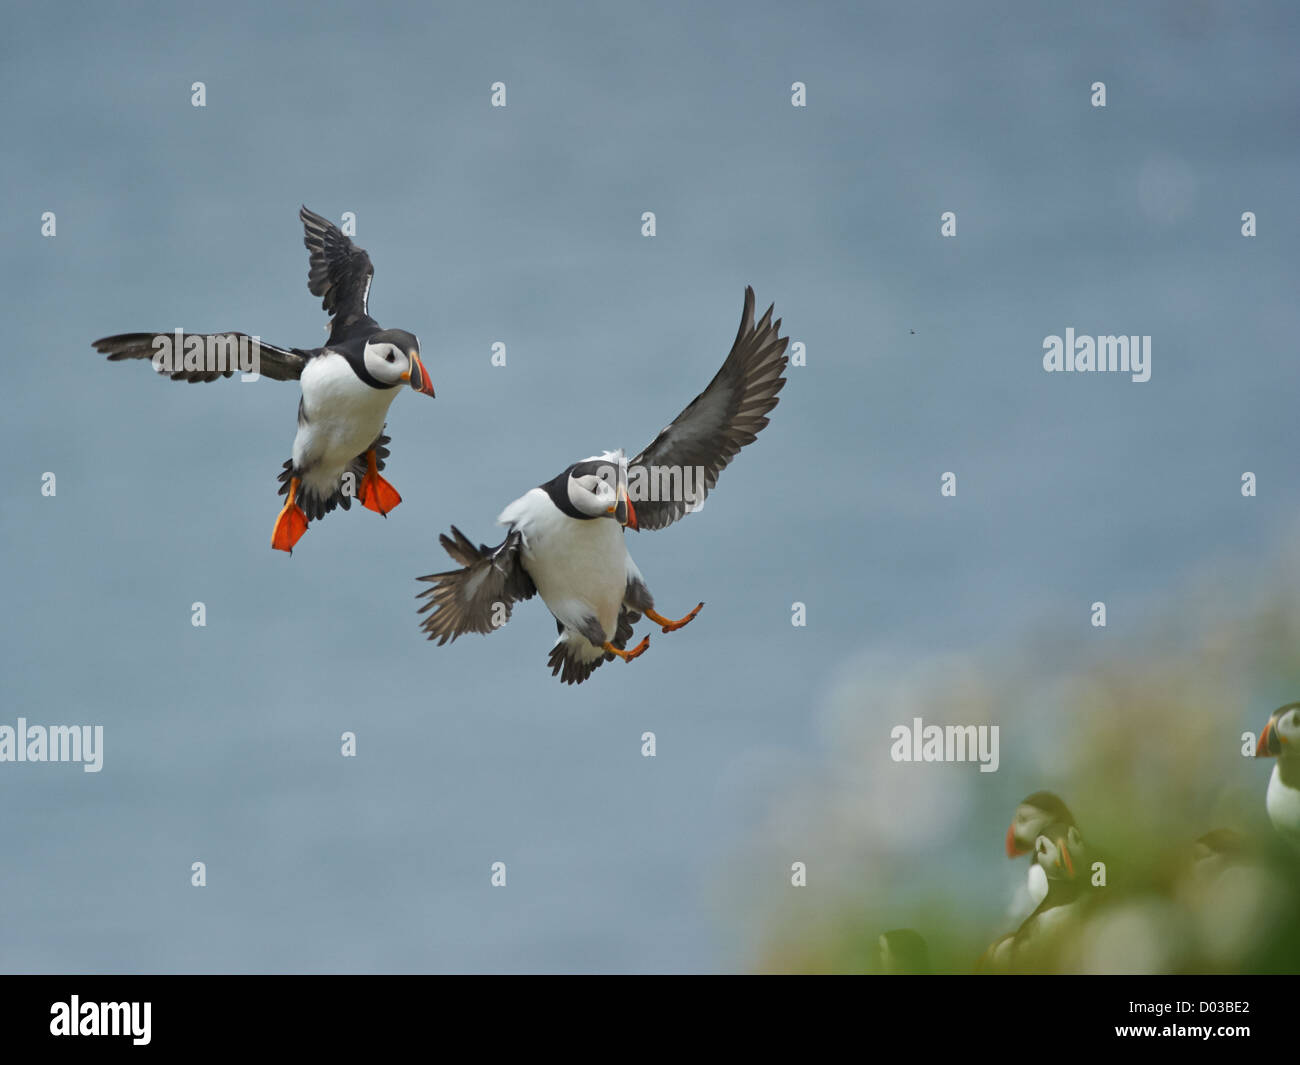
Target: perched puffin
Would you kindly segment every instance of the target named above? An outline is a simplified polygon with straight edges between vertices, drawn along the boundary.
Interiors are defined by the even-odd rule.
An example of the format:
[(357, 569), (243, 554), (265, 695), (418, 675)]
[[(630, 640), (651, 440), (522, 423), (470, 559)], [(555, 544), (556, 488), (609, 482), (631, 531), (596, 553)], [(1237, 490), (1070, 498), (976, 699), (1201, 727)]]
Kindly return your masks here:
[[(1062, 800), (1051, 791), (1039, 791), (1025, 798), (1017, 807), (1005, 838), (1007, 858), (1015, 858), (1033, 851), (1039, 834), (1049, 825), (1058, 822), (1069, 827), (1075, 824), (1074, 818)], [(1044, 872), (1035, 857), (1031, 862), (1027, 877), (1027, 888), (1033, 907), (1041, 903), (1047, 892), (1048, 886)]]
[(1293, 845), (1300, 847), (1300, 701), (1282, 706), (1273, 712), (1260, 735), (1255, 757), (1277, 757), (1277, 762), (1272, 771), (1266, 795), (1266, 809), (1274, 828)]
[(1012, 938), (1009, 960), (1014, 968), (1038, 971), (1049, 961), (1048, 953), (1066, 931), (1077, 924), (1088, 896), (1087, 865), (1084, 843), (1076, 826), (1061, 821), (1045, 827), (1034, 841), (1034, 861), (1043, 871), (1047, 885), (1046, 895)]
[(507, 506), (497, 520), (509, 529), (502, 544), (477, 547), (455, 527), (439, 538), (446, 552), (464, 568), (420, 577), (433, 585), (421, 593), (424, 632), (441, 645), (468, 632), (489, 633), (509, 620), (513, 604), (539, 594), (555, 618), (559, 635), (547, 663), (564, 684), (580, 684), (600, 665), (617, 657), (630, 661), (646, 651), (648, 636), (628, 651), (634, 624), (644, 615), (668, 633), (691, 622), (704, 603), (676, 621), (660, 615), (644, 579), (626, 550), (624, 528), (660, 530), (696, 508), (715, 485), (721, 471), (765, 425), (785, 381), (787, 339), (779, 336), (780, 320), (772, 321), (773, 306), (755, 324), (753, 290), (747, 286), (740, 326), (730, 353), (710, 384), (642, 451), (629, 461), (620, 449), (577, 462)]
[(1045, 901), (1050, 891), (1049, 877), (1041, 852), (1047, 849), (1039, 844), (1045, 834), (1062, 836), (1062, 846), (1053, 852), (1052, 859), (1059, 866), (1063, 854), (1068, 854), (1068, 833), (1074, 830), (1076, 840), (1078, 835), (1073, 816), (1060, 798), (1052, 792), (1040, 791), (1026, 797), (1017, 807), (1005, 838), (1005, 848), (1008, 859), (1032, 853), (1025, 890), (1029, 900), (1028, 908), (1018, 888), (1011, 910), (1025, 916), (1017, 917), (1017, 930), (1003, 935), (987, 948), (976, 964), (975, 972), (1008, 972), (1012, 966), (1018, 932)]
[(284, 463), (279, 494), (288, 496), (273, 528), (272, 548), (291, 552), (311, 521), (340, 506), (348, 510), (354, 493), (366, 507), (384, 516), (401, 502), (400, 494), (379, 473), (389, 452), (383, 430), (388, 408), (404, 384), (430, 397), (435, 394), (414, 334), (401, 329), (383, 329), (368, 313), (368, 297), (373, 274), (371, 259), (333, 224), (303, 206), (300, 211), (309, 257), (308, 287), (331, 317), (326, 346), (312, 349), (281, 348), (237, 332), (202, 334), (128, 333), (96, 340), (93, 347), (111, 360), (150, 359), (159, 373), (193, 383), (231, 376), (237, 368), (226, 358), (230, 346), (256, 344), (255, 372), (275, 380), (301, 380), (301, 394), (292, 458)]

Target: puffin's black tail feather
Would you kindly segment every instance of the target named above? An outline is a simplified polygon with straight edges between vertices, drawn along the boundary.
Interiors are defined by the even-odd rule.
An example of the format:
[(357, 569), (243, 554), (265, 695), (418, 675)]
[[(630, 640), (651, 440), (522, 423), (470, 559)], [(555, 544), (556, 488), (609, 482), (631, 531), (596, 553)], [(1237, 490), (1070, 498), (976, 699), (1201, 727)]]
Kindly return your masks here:
[[(301, 482), (296, 501), (306, 514), (308, 520), (318, 520), (338, 507), (348, 511), (367, 470), (366, 455), (371, 448), (375, 451), (377, 470), (382, 471), (385, 467), (390, 450), (387, 446), (392, 440), (382, 432), (369, 449), (356, 457), (341, 477), (339, 485), (327, 499), (317, 495)], [(278, 477), (279, 484), (278, 495), (287, 496), (290, 481), (296, 474), (291, 460), (286, 460)]]
[[(617, 656), (607, 651), (600, 657), (590, 661), (585, 661), (571, 653), (581, 645), (563, 641), (558, 643), (551, 649), (548, 660), (553, 676), (559, 675), (563, 684), (579, 684), (586, 680), (594, 670), (607, 661), (611, 661)], [(633, 637), (634, 625), (641, 619), (641, 614), (623, 606), (620, 612), (615, 636), (611, 643), (620, 650), (625, 650)], [(564, 625), (557, 620), (557, 628), (560, 635), (564, 635)]]

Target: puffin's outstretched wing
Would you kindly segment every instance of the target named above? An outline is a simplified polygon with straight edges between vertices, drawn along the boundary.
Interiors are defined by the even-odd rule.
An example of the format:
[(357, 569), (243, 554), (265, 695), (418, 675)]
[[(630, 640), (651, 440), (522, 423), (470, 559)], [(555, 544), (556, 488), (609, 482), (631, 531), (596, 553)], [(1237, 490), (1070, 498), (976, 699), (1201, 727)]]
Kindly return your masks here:
[[(239, 361), (241, 340), (245, 342), (244, 351), (250, 351), (255, 339), (246, 334), (235, 332), (212, 334), (182, 334), (183, 341), (178, 352), (175, 333), (149, 333), (142, 332), (116, 335), (93, 341), (94, 348), (112, 361), (135, 359), (153, 360), (162, 347), (156, 343), (159, 337), (169, 341), (167, 349), (169, 361), (160, 362), (155, 368), (172, 379), (193, 383), (211, 381), (230, 376), (243, 366)], [(257, 340), (257, 360), (252, 364), (255, 371), (274, 380), (294, 380), (299, 378), (308, 360), (319, 352), (282, 348)], [(198, 336), (204, 341), (198, 360), (202, 367), (189, 370), (183, 368), (185, 359), (184, 342)]]
[[(683, 485), (689, 468), (696, 502), (700, 503), (716, 483), (720, 473), (735, 456), (768, 422), (766, 415), (778, 402), (777, 395), (787, 382), (783, 375), (789, 359), (784, 354), (789, 339), (778, 336), (782, 320), (771, 321), (774, 306), (770, 306), (756, 326), (754, 319), (755, 296), (752, 287), (747, 287), (741, 323), (730, 354), (708, 387), (628, 465), (629, 484), (639, 529), (651, 530), (664, 528), (687, 513), (687, 502), (681, 489), (669, 490), (668, 485)], [(702, 484), (695, 476), (702, 471)]]
[(509, 620), (513, 603), (531, 598), (536, 592), (536, 587), (521, 563), (522, 534), (513, 528), (502, 543), (494, 548), (482, 544), (478, 548), (453, 525), (451, 538), (443, 534), (439, 539), (446, 552), (465, 568), (425, 576), (417, 579), (430, 582), (433, 586), (417, 594), (417, 598), (428, 598), (417, 612), (433, 611), (420, 624), (430, 640), (437, 639), (440, 646), (468, 632), (490, 633)]
[(304, 226), (304, 243), (310, 254), (308, 286), (311, 293), (322, 298), (322, 306), (332, 319), (331, 342), (337, 341), (357, 324), (373, 322), (368, 313), (368, 295), (373, 276), (373, 266), (366, 251), (358, 247), (330, 221), (302, 206), (299, 214)]

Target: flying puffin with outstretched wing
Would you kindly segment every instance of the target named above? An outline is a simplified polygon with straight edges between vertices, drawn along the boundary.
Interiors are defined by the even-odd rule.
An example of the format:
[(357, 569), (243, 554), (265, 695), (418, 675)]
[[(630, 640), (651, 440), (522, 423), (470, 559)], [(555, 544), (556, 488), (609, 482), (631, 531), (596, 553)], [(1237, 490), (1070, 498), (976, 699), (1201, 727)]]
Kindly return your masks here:
[(765, 427), (785, 380), (787, 338), (779, 337), (780, 320), (772, 321), (773, 306), (755, 323), (753, 289), (746, 288), (742, 319), (732, 350), (710, 384), (646, 448), (629, 461), (621, 449), (578, 461), (507, 506), (497, 520), (509, 529), (499, 546), (475, 545), (455, 526), (439, 541), (461, 568), (418, 578), (432, 585), (421, 593), (424, 632), (441, 645), (468, 632), (489, 633), (508, 621), (514, 603), (539, 594), (556, 620), (559, 635), (547, 662), (564, 683), (579, 684), (606, 660), (638, 658), (648, 646), (648, 636), (629, 651), (634, 626), (644, 615), (668, 633), (691, 622), (704, 603), (676, 621), (660, 615), (644, 579), (625, 548), (625, 529), (660, 530), (700, 506), (727, 464)]
[(209, 334), (127, 333), (96, 340), (93, 347), (111, 360), (150, 359), (158, 372), (190, 383), (216, 380), (244, 367), (233, 364), (232, 351), (252, 347), (254, 372), (278, 381), (299, 380), (302, 388), (292, 458), (284, 463), (279, 494), (288, 496), (273, 528), (272, 548), (291, 552), (311, 521), (339, 507), (348, 510), (354, 493), (369, 510), (385, 515), (401, 502), (400, 494), (381, 476), (389, 438), (383, 434), (388, 408), (404, 384), (432, 397), (434, 391), (414, 334), (401, 329), (382, 329), (368, 312), (368, 297), (374, 269), (369, 256), (332, 223), (304, 207), (300, 210), (310, 262), (307, 287), (331, 317), (327, 344), (314, 349), (282, 348), (238, 332)]

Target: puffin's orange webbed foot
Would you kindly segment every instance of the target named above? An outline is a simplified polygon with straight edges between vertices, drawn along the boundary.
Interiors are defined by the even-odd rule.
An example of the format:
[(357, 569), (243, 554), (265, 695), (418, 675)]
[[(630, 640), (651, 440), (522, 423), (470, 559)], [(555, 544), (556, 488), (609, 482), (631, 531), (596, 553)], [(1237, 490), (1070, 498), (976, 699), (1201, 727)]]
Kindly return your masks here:
[(275, 522), (271, 543), (272, 548), (292, 553), (292, 549), (308, 529), (308, 519), (302, 508), (296, 504), (296, 494), (300, 483), (298, 478), (293, 478), (290, 483), (288, 498)]
[(612, 643), (607, 642), (603, 645), (603, 649), (629, 662), (643, 654), (648, 647), (650, 638), (646, 635), (636, 647), (629, 651), (622, 650), (616, 647)]
[(645, 610), (646, 617), (662, 626), (662, 632), (667, 633), (674, 631), (683, 627), (693, 620), (705, 604), (701, 602), (689, 613), (684, 617), (676, 621), (665, 618), (652, 608)]
[(402, 502), (402, 498), (395, 488), (378, 473), (375, 453), (373, 449), (367, 453), (367, 470), (361, 481), (358, 494), (363, 506), (384, 516)]

